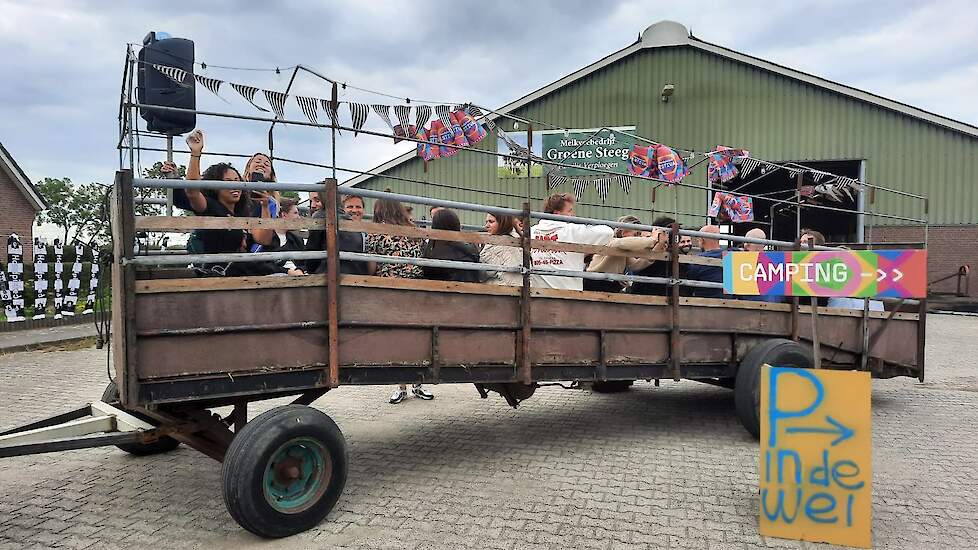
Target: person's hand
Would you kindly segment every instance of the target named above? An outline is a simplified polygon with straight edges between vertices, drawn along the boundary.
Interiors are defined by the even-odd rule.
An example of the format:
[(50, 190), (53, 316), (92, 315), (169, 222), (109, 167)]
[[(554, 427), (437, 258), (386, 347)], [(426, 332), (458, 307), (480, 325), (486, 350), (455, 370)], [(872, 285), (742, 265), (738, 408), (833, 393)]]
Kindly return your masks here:
[(204, 148), (204, 135), (201, 129), (197, 129), (187, 135), (186, 142), (191, 152), (191, 156), (199, 156), (202, 152)]
[(161, 172), (165, 179), (178, 179), (179, 177), (177, 166), (174, 162), (170, 161), (164, 161), (161, 168)]
[(303, 271), (299, 269), (288, 269), (287, 274), (291, 276), (303, 276), (307, 274)]

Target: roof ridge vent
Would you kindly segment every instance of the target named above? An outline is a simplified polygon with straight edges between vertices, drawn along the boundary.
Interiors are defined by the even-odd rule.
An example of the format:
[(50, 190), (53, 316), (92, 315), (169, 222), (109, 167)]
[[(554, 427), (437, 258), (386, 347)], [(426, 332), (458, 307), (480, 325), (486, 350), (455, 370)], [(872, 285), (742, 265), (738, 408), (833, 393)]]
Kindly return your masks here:
[(653, 47), (683, 45), (688, 44), (690, 39), (690, 34), (687, 28), (683, 25), (675, 21), (668, 20), (664, 20), (655, 23), (646, 28), (641, 35), (641, 40), (643, 47)]

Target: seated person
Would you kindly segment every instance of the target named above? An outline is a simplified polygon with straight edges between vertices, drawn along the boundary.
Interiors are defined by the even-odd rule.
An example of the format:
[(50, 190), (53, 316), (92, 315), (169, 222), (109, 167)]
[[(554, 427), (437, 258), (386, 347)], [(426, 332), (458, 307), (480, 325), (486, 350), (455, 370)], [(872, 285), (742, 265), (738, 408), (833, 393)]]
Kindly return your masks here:
[[(756, 296), (748, 295), (746, 296), (736, 296), (735, 299), (773, 303), (782, 303), (783, 297), (774, 295), (762, 296), (760, 295)], [(753, 228), (744, 235), (747, 237), (757, 239), (767, 239), (766, 233), (761, 228)], [(744, 243), (743, 247), (745, 251), (758, 252), (764, 251), (765, 245), (757, 243)]]
[[(632, 274), (637, 276), (671, 278), (673, 274), (671, 260), (644, 260), (640, 259), (632, 265)], [(634, 282), (631, 287), (631, 293), (636, 294), (666, 296), (670, 295), (670, 286), (665, 284), (641, 282)], [(665, 229), (656, 229), (648, 235), (656, 244), (652, 247), (656, 250), (667, 250), (670, 236)], [(673, 218), (662, 216), (653, 221), (653, 226), (660, 227), (668, 227), (675, 223)], [(688, 264), (680, 264), (679, 278), (687, 278), (685, 274)], [(686, 290), (681, 287), (681, 292)]]
[[(424, 246), (422, 256), (428, 259), (433, 259), (480, 263), (480, 251), (476, 245), (469, 243), (454, 241), (447, 241), (431, 239)], [(485, 272), (479, 271), (456, 269), (445, 267), (435, 267), (423, 266), (424, 278), (429, 279), (462, 282), (483, 282), (485, 278)], [(439, 208), (433, 212), (431, 229), (461, 232), (460, 220), (454, 211), (446, 208)]]
[[(365, 253), (365, 237), (363, 233), (339, 230), (338, 235), (338, 247), (341, 252), (348, 252)], [(326, 249), (326, 235), (324, 230), (311, 230), (305, 246), (306, 251), (320, 251)], [(340, 260), (340, 274), (368, 275), (368, 262)], [(326, 269), (326, 260), (321, 258), (316, 260), (306, 260), (304, 266), (306, 273), (324, 273)], [(316, 219), (325, 219), (325, 211), (322, 206), (324, 202), (318, 193), (311, 193), (310, 198), (315, 197), (315, 201), (310, 200), (311, 204), (318, 204), (319, 208), (311, 216)], [(351, 216), (338, 205), (337, 220), (352, 220)]]
[(809, 248), (811, 243), (817, 246), (824, 246), (826, 243), (826, 239), (822, 233), (813, 229), (803, 228), (799, 237), (799, 243), (803, 249)]
[[(654, 251), (658, 252), (666, 249), (667, 241), (648, 236), (642, 236), (642, 230), (615, 229), (615, 237), (606, 245), (625, 251), (635, 252), (637, 256), (646, 255)], [(640, 257), (631, 258), (623, 256), (612, 256), (595, 254), (588, 264), (587, 271), (597, 273), (623, 274), (636, 268), (645, 265)], [(625, 287), (625, 281), (600, 280), (584, 279), (584, 290), (614, 293), (621, 293)], [(627, 215), (618, 219), (619, 223), (642, 224), (636, 216)]]
[[(723, 283), (723, 270), (722, 266), (690, 264), (687, 268), (686, 278), (693, 280)], [(720, 247), (719, 240), (708, 238), (700, 238), (702, 252), (698, 256), (708, 258), (721, 259), (723, 251)], [(714, 288), (692, 287), (691, 295), (697, 297), (720, 298), (724, 297), (723, 288)], [(700, 232), (719, 234), (720, 230), (718, 226), (708, 225), (701, 228)]]

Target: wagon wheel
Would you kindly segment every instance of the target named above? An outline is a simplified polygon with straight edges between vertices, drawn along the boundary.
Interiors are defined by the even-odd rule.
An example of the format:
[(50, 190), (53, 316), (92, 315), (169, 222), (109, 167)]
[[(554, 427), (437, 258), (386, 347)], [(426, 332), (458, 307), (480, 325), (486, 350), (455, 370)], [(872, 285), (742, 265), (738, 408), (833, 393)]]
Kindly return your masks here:
[(812, 368), (814, 363), (812, 348), (794, 341), (785, 339), (769, 339), (751, 348), (741, 361), (737, 372), (734, 390), (736, 412), (744, 427), (757, 439), (760, 434), (760, 393), (761, 371), (764, 364), (775, 366), (788, 366), (802, 368)]
[(330, 417), (316, 409), (301, 405), (286, 405), (265, 412), (247, 424), (233, 440), (227, 451), (222, 471), (224, 500), (230, 515), (244, 528), (259, 536), (271, 538), (285, 537), (310, 529), (326, 517), (336, 503), (344, 487), (347, 473), (347, 454), (345, 440), (340, 430)]
[[(150, 443), (130, 443), (117, 445), (118, 448), (133, 455), (144, 456), (158, 454), (174, 450), (180, 445), (180, 442), (168, 436), (163, 436)], [(120, 401), (118, 388), (115, 382), (110, 382), (105, 389), (101, 398), (102, 402), (118, 406)], [(146, 416), (133, 412), (129, 412), (138, 418), (155, 425), (157, 423)]]

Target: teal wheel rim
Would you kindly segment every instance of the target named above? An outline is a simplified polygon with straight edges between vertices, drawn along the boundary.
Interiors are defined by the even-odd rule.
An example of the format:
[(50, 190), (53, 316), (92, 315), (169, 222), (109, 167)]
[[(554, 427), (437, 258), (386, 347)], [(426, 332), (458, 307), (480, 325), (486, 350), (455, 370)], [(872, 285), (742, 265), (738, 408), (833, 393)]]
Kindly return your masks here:
[(328, 487), (332, 471), (332, 463), (329, 451), (320, 441), (307, 437), (301, 437), (290, 440), (279, 447), (272, 455), (267, 463), (263, 477), (263, 493), (268, 504), (277, 511), (290, 514), (299, 513), (313, 506), (323, 495)]

